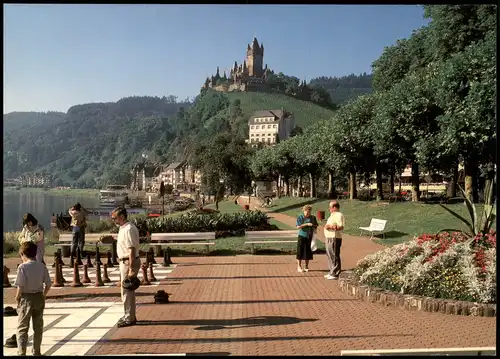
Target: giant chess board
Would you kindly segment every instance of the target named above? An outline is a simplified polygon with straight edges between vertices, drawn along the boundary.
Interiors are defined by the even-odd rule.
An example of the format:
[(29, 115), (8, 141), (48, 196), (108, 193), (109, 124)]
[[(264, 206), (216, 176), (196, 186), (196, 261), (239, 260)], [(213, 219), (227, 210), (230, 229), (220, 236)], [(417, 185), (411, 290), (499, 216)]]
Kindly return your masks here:
[[(84, 288), (102, 288), (119, 286), (120, 280), (120, 276), (119, 265), (114, 265), (116, 266), (107, 269), (108, 276), (111, 282), (104, 283), (104, 287), (97, 287), (94, 285), (96, 277), (96, 268), (88, 268), (88, 276), (92, 283), (82, 283)], [(176, 265), (172, 263), (169, 267), (165, 267), (160, 264), (153, 264), (153, 273), (157, 281), (152, 281), (149, 277), (149, 268), (147, 272), (152, 286), (158, 286), (161, 280), (165, 279), (169, 273), (171, 273)], [(74, 269), (66, 265), (62, 267), (63, 275), (65, 280), (64, 287), (52, 287), (51, 290), (70, 287), (73, 280), (73, 275)], [(17, 276), (17, 268), (15, 273), (13, 269), (8, 275), (9, 280), (13, 287)], [(55, 269), (51, 265), (47, 265), (50, 277), (54, 282), (55, 274)], [(79, 266), (80, 281), (83, 279), (83, 266)], [(139, 279), (142, 279), (142, 270), (140, 270), (138, 275)], [(101, 265), (101, 276), (102, 278), (103, 268)]]

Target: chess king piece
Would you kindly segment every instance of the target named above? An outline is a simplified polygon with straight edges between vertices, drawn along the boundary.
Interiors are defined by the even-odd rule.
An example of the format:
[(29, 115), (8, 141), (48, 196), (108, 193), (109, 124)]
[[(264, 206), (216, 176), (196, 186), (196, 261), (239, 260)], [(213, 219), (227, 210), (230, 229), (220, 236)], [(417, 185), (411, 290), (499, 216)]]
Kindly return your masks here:
[(78, 261), (74, 263), (73, 280), (71, 284), (72, 287), (82, 287), (83, 285), (80, 280), (79, 269)]
[(103, 283), (110, 283), (111, 281), (108, 275), (107, 270), (108, 266), (109, 265), (105, 264), (103, 266), (103, 275), (102, 279)]
[(54, 280), (52, 286), (55, 287), (64, 287), (64, 283), (62, 279), (62, 265), (60, 264), (59, 263), (56, 267)]
[(103, 279), (102, 281), (101, 273), (100, 264), (99, 264), (96, 259), (96, 274), (95, 287), (104, 286)]

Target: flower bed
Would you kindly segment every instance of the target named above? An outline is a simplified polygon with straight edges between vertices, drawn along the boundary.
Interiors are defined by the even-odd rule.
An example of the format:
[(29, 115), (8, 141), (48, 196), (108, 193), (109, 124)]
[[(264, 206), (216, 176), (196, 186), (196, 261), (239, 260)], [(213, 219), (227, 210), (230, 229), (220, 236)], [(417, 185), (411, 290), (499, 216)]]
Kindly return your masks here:
[(378, 252), (361, 259), (353, 271), (353, 280), (361, 285), (366, 285), (388, 291), (396, 292), (401, 294), (428, 297), (439, 299), (474, 302), (485, 304), (496, 303), (496, 233), (492, 232), (486, 235), (480, 234), (471, 239), (459, 232), (450, 233), (446, 232), (434, 235), (424, 234), (411, 241)]

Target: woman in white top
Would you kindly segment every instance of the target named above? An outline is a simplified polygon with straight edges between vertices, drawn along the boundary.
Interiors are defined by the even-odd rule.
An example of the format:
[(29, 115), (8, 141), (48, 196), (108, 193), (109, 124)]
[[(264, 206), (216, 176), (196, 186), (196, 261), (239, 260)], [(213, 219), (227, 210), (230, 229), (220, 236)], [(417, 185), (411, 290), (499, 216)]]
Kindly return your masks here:
[(335, 200), (330, 202), (329, 207), (330, 213), (331, 213), (324, 228), (324, 234), (326, 239), (325, 244), (329, 267), (329, 273), (324, 277), (328, 279), (337, 279), (341, 271), (341, 265), (340, 250), (342, 242), (342, 233), (345, 225), (344, 216), (340, 211), (340, 204)]
[(44, 259), (44, 230), (42, 226), (38, 222), (36, 218), (30, 213), (26, 213), (23, 217), (23, 228), (20, 235), (19, 240), (20, 243), (31, 241), (37, 245), (37, 249), (36, 260), (45, 264)]

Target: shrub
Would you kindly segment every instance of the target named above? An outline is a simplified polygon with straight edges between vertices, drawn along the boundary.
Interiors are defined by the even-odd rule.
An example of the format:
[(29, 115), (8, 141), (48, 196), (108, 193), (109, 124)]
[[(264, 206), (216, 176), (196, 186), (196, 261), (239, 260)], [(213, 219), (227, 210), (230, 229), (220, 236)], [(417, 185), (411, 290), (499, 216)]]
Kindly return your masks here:
[(357, 199), (361, 201), (372, 201), (373, 199), (373, 197), (374, 191), (369, 189), (362, 189), (358, 191), (357, 195)]
[(461, 232), (450, 233), (446, 232), (435, 235), (424, 234), (406, 243), (394, 246), (368, 256), (360, 260), (354, 270), (355, 277), (362, 283), (389, 290), (409, 294), (447, 299), (473, 301), (484, 303), (496, 303), (496, 234), (478, 235), (472, 240)]
[(21, 232), (4, 232), (3, 241), (3, 253), (6, 254), (16, 253), (19, 249), (19, 243), (18, 238)]

